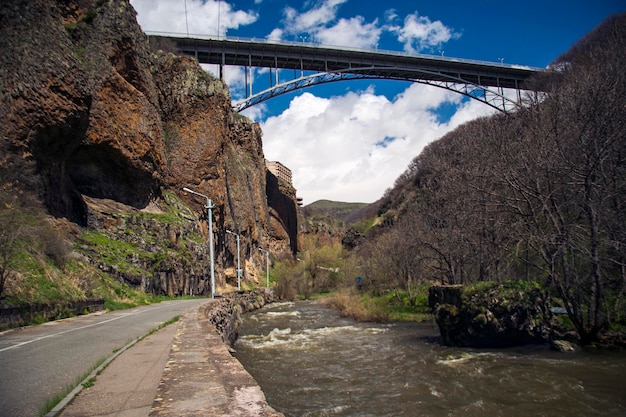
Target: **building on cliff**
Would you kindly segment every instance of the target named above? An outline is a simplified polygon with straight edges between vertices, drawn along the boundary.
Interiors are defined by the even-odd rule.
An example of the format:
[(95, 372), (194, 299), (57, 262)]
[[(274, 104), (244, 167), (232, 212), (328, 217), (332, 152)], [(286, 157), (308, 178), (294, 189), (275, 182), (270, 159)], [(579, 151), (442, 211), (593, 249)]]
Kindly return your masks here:
[(277, 161), (270, 161), (266, 160), (266, 166), (269, 171), (279, 179), (284, 181), (291, 185), (292, 185), (292, 171), (281, 163)]
[[(267, 170), (280, 180), (286, 182), (289, 186), (293, 188), (292, 177), (292, 171), (280, 162), (276, 161), (271, 161), (265, 160)], [(303, 199), (299, 197), (296, 198), (297, 204), (300, 208), (303, 204)]]

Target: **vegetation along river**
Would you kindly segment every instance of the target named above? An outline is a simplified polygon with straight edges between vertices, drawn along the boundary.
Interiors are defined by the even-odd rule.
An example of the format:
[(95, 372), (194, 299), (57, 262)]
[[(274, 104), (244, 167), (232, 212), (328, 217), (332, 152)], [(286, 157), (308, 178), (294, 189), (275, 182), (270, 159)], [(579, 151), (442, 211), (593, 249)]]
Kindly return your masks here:
[(356, 322), (339, 316), (325, 306), (314, 302), (300, 301), (269, 305), (246, 316), (236, 346), (236, 357), (258, 382), (271, 406), (289, 416), (494, 416), (519, 417), (538, 416), (626, 416), (626, 352), (593, 352), (559, 353), (542, 346), (495, 350), (451, 348), (439, 345), (437, 328), (433, 325), (408, 323), (377, 324)]

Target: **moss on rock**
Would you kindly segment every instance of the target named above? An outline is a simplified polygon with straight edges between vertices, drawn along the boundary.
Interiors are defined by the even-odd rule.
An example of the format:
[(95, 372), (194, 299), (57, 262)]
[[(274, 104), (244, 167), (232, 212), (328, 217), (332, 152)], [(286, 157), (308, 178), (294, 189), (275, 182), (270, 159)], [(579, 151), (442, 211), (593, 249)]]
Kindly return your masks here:
[(493, 347), (502, 347), (527, 344), (543, 343), (549, 339), (551, 314), (549, 308), (549, 295), (538, 283), (530, 281), (508, 281), (503, 283), (489, 282), (481, 282), (466, 286), (436, 286), (431, 288), (429, 302), (433, 310), (444, 344), (454, 346)]

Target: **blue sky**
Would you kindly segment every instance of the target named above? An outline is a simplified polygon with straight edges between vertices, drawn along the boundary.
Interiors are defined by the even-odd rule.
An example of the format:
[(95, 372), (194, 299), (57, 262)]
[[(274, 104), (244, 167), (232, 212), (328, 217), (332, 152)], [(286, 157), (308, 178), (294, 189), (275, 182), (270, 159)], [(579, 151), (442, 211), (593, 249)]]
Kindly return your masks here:
[[(609, 15), (626, 11), (625, 0), (528, 0), (524, 2), (481, 0), (473, 1), (428, 1), (314, 0), (296, 1), (274, 0), (217, 1), (211, 0), (130, 0), (138, 12), (137, 18), (143, 30), (212, 35), (217, 34), (250, 38), (272, 38), (281, 40), (431, 54), (541, 67), (545, 67)], [(380, 198), (424, 146), (465, 122), (494, 112), (488, 106), (439, 88), (394, 81), (370, 81), (339, 82), (300, 91), (276, 98), (249, 109), (243, 113), (259, 122), (263, 131), (264, 152), (267, 159), (280, 161), (293, 171), (294, 185), (306, 204), (322, 199), (345, 201), (372, 202)], [(234, 102), (244, 95), (244, 69), (227, 67), (225, 74)], [(264, 89), (268, 74), (256, 70), (254, 84), (258, 91)], [(215, 68), (206, 65), (206, 71), (215, 72)]]

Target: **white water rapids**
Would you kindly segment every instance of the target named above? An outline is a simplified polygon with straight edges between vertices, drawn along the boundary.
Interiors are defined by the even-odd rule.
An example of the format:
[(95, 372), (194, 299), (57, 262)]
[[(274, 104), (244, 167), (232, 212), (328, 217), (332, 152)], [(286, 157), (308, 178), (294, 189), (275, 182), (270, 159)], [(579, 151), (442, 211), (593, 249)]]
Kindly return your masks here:
[(569, 354), (553, 352), (543, 345), (511, 349), (487, 350), (451, 348), (439, 345), (437, 328), (432, 325), (401, 323), (384, 324), (362, 323), (339, 317), (325, 306), (311, 302), (276, 303), (244, 316), (235, 355), (261, 386), (271, 406), (289, 416), (452, 416), (475, 417), (581, 416), (626, 416), (626, 352), (584, 352)]

